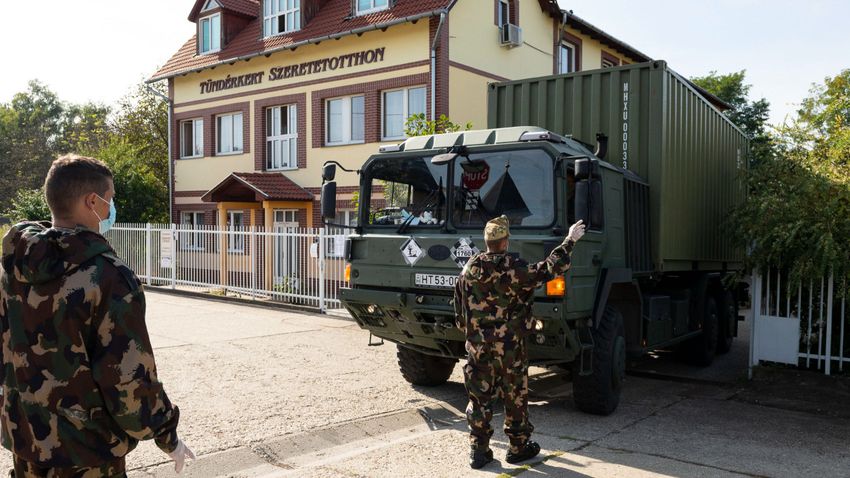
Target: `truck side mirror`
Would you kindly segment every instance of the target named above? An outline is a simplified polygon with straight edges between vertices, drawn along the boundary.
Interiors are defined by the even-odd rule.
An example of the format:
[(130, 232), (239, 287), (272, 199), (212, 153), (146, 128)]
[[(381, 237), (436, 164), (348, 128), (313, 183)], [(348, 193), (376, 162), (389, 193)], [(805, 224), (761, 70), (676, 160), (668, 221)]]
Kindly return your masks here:
[(322, 177), (323, 181), (332, 181), (335, 179), (336, 165), (331, 163), (326, 163), (323, 167), (322, 173)]
[(321, 214), (324, 221), (333, 221), (336, 216), (336, 183), (333, 181), (325, 183), (322, 187), (321, 198)]
[(575, 198), (575, 202), (576, 220), (583, 220), (588, 229), (597, 230), (602, 230), (604, 226), (603, 194), (602, 181), (598, 179), (584, 179), (576, 182), (575, 187), (576, 191)]
[(577, 181), (588, 179), (600, 179), (601, 177), (599, 165), (599, 161), (597, 160), (585, 158), (575, 160), (575, 177)]

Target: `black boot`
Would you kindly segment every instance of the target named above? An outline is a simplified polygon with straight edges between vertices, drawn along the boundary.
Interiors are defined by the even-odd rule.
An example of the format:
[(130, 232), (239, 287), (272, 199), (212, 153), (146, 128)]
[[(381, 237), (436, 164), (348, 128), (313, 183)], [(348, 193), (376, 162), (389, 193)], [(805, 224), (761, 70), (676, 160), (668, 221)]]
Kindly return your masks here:
[(474, 469), (479, 469), (483, 467), (487, 464), (493, 461), (493, 453), (491, 449), (487, 449), (486, 451), (478, 450), (473, 449), (470, 453), (470, 467)]
[(506, 458), (506, 462), (513, 464), (521, 462), (537, 456), (541, 449), (538, 443), (529, 440), (523, 445), (518, 453), (513, 453), (508, 451)]

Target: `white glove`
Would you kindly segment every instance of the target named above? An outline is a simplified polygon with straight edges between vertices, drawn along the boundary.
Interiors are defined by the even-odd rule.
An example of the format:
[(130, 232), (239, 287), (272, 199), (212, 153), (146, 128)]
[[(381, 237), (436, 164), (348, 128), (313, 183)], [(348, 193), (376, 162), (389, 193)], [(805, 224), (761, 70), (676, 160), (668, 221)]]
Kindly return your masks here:
[(174, 451), (168, 454), (171, 459), (175, 461), (175, 470), (179, 475), (184, 467), (185, 463), (187, 457), (194, 460), (195, 456), (192, 451), (188, 448), (182, 440), (178, 440), (178, 444)]
[(574, 242), (578, 242), (585, 233), (585, 226), (583, 220), (579, 220), (579, 221), (572, 225), (569, 230), (568, 234), (566, 238), (567, 240), (571, 240)]

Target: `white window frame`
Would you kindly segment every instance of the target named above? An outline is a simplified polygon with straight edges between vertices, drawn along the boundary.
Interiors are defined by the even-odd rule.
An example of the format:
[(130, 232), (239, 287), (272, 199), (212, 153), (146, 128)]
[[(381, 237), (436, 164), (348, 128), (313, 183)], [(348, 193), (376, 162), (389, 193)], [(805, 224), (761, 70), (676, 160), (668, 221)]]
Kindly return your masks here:
[[(350, 144), (361, 144), (365, 143), (365, 95), (350, 95), (352, 96), (330, 98), (325, 101), (325, 144), (331, 146)], [(341, 125), (342, 133), (342, 139), (338, 141), (331, 141), (331, 103), (337, 101), (342, 101), (342, 121)], [(362, 137), (359, 139), (353, 139), (353, 128), (354, 124), (352, 103), (355, 98), (360, 98), (363, 103), (362, 123), (363, 129), (361, 132)]]
[(510, 4), (509, 0), (496, 0), (499, 2), (498, 9), (498, 27), (501, 29), (503, 25), (511, 23), (510, 20)]
[[(266, 169), (271, 171), (288, 170), (294, 170), (298, 169), (298, 129), (297, 104), (290, 104), (266, 108), (266, 132), (265, 153)], [(281, 133), (269, 135), (268, 131), (269, 125), (269, 117), (274, 118), (276, 110), (282, 115), (284, 107), (289, 117), (288, 124), (292, 133), (283, 134)], [(273, 151), (282, 152), (284, 144), (290, 153), (289, 163), (284, 165), (281, 159), (275, 163), (274, 158)], [(273, 127), (277, 127), (281, 123), (278, 121), (272, 121)]]
[[(200, 158), (204, 156), (203, 139), (203, 125), (204, 121), (203, 118), (186, 119), (179, 122), (180, 126), (180, 159), (189, 159)], [(184, 142), (184, 125), (187, 123), (192, 123), (193, 135), (192, 141), (193, 149), (193, 155), (185, 155), (183, 150)], [(195, 149), (200, 145), (199, 152)]]
[[(243, 154), (244, 150), (244, 117), (242, 112), (235, 112), (216, 116), (216, 155), (232, 155)], [(230, 117), (230, 133), (231, 137), (230, 141), (231, 147), (229, 151), (222, 150), (222, 123), (226, 117)], [(234, 126), (236, 117), (239, 117), (240, 128), (238, 129)], [(239, 139), (240, 148), (236, 150), (236, 140)]]
[[(263, 0), (263, 34), (265, 38), (290, 33), (301, 30), (301, 11), (300, 6), (301, 0)], [(280, 22), (283, 18), (284, 26), (284, 30), (279, 32)], [(287, 28), (287, 20), (292, 18), (292, 28)]]
[[(221, 49), (221, 13), (217, 13), (202, 18), (198, 21), (199, 29), (198, 35), (199, 47), (199, 53), (203, 55), (219, 52)], [(204, 50), (204, 22), (210, 22), (210, 44), (208, 49)], [(214, 35), (213, 28), (213, 21), (218, 19), (218, 36)]]
[[(576, 71), (576, 58), (577, 46), (569, 42), (563, 41), (559, 44), (558, 56), (559, 54), (558, 63), (558, 74), (572, 73)], [(563, 54), (562, 54), (564, 50), (568, 50), (571, 52), (570, 59), (570, 64), (566, 70), (564, 69), (563, 60)]]
[[(227, 213), (228, 220), (227, 225), (227, 230), (231, 232), (228, 235), (228, 253), (245, 253), (245, 235), (241, 233), (245, 230), (245, 221), (244, 223), (245, 212), (241, 210), (228, 210)], [(240, 216), (240, 225), (238, 226), (234, 226), (236, 214)], [(237, 227), (241, 230), (237, 231)]]
[[(205, 214), (203, 211), (181, 211), (181, 224), (185, 228), (188, 226), (189, 231), (182, 231), (181, 249), (185, 250), (200, 251), (205, 251), (204, 238), (204, 234), (202, 230)], [(200, 217), (201, 224), (197, 223)]]
[(380, 11), (387, 10), (390, 6), (390, 0), (383, 0), (386, 4), (382, 6), (375, 6), (377, 2), (382, 0), (369, 0), (371, 7), (368, 9), (360, 10), (359, 0), (355, 0), (355, 12), (356, 16), (364, 15)]
[(409, 94), (410, 90), (425, 89), (423, 113), (427, 115), (427, 87), (424, 85), (421, 85), (398, 89), (386, 90), (381, 92), (381, 137), (382, 141), (390, 141), (407, 138), (404, 132), (399, 136), (386, 136), (386, 94), (403, 91), (402, 130), (404, 129), (404, 125), (412, 113), (410, 112), (409, 103), (410, 98)]

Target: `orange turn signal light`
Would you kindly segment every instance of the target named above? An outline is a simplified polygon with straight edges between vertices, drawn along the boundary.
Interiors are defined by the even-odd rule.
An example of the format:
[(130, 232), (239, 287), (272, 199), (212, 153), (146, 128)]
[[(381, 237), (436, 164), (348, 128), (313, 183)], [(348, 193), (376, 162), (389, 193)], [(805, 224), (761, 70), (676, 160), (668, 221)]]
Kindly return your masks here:
[(350, 264), (346, 264), (344, 272), (344, 279), (346, 282), (350, 282), (351, 274), (351, 264), (349, 263)]
[(547, 296), (565, 296), (566, 285), (565, 280), (563, 276), (560, 276), (546, 283), (546, 292)]

